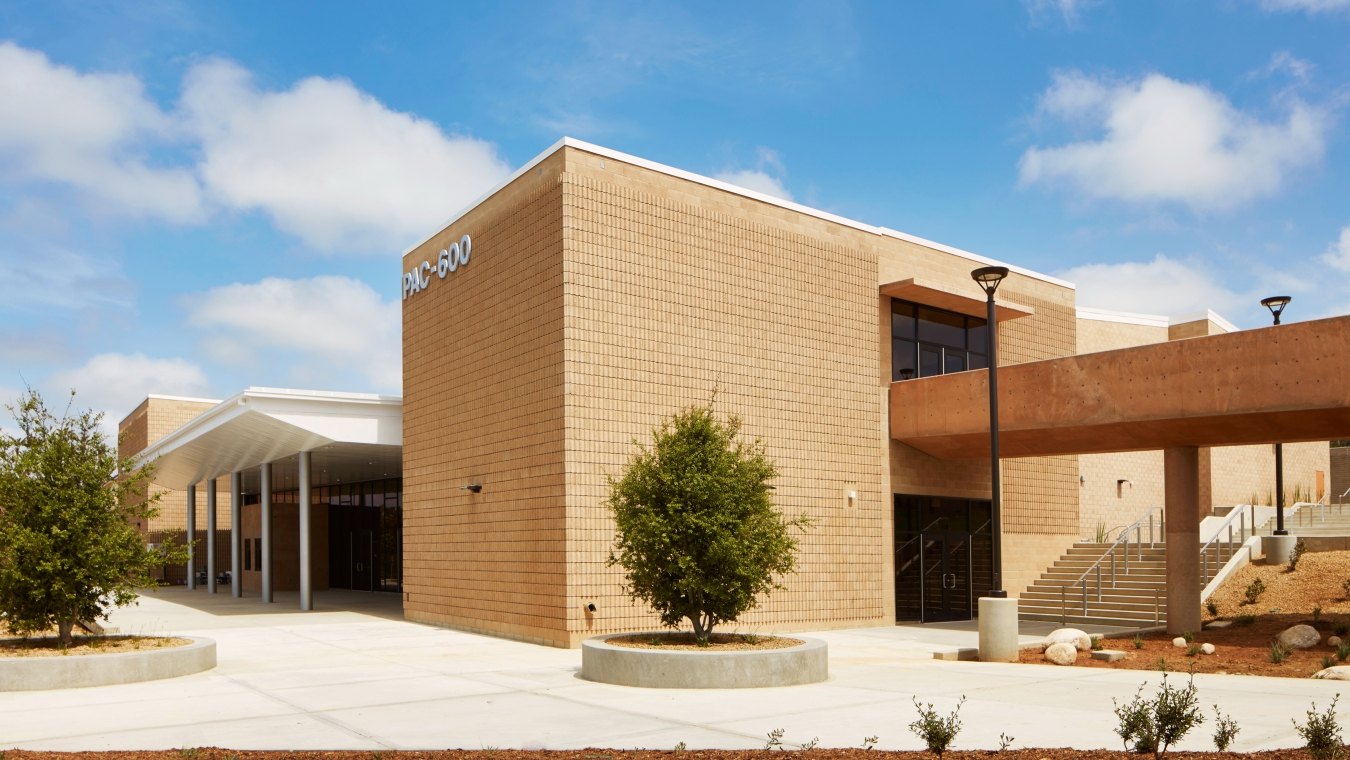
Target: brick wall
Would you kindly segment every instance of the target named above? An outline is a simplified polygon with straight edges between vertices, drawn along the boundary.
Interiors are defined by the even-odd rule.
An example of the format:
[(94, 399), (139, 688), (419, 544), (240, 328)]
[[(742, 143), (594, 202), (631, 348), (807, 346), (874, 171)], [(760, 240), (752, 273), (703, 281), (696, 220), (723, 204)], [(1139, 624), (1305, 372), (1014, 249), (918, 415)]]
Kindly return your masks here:
[[(409, 267), (428, 259), (435, 264), (437, 252), (468, 234), (472, 239), (471, 263), (440, 280), (433, 272), (430, 288), (405, 300), (403, 311), (404, 403), (404, 610), (408, 619), (567, 646), (567, 579), (564, 496), (564, 402), (563, 319), (564, 311), (562, 154), (557, 152), (404, 258)], [(460, 489), (468, 483), (482, 483), (481, 494)]]
[(1350, 501), (1350, 495), (1341, 500), (1341, 494), (1350, 488), (1350, 447), (1340, 447), (1329, 450), (1329, 461), (1330, 473), (1329, 477), (1330, 489), (1330, 498), (1333, 503), (1338, 501)]

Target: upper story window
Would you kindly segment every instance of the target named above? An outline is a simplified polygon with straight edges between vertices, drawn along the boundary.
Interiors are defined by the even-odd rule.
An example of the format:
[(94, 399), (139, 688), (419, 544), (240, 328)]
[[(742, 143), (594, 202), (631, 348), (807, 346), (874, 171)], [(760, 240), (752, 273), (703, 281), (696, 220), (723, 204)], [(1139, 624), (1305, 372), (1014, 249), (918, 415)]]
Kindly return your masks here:
[(892, 300), (892, 381), (905, 379), (905, 370), (912, 371), (911, 377), (924, 377), (987, 367), (987, 320), (904, 301)]

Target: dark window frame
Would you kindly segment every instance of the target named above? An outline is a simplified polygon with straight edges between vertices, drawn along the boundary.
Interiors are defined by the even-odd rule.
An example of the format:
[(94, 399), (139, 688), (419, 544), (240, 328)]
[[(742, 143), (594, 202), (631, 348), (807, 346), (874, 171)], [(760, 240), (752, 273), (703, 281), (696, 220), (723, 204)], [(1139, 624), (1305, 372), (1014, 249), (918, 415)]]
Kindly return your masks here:
[[(974, 344), (973, 333), (981, 333), (988, 320), (917, 303), (892, 298), (891, 315), (892, 381), (902, 380), (901, 369), (913, 369), (915, 378), (987, 368), (987, 346)], [(925, 332), (947, 333), (950, 339), (953, 328), (960, 330), (960, 339), (943, 341), (920, 339)], [(940, 317), (941, 321), (924, 319), (925, 313)], [(925, 323), (932, 325), (928, 330), (923, 329)], [(925, 362), (926, 355), (931, 361)]]

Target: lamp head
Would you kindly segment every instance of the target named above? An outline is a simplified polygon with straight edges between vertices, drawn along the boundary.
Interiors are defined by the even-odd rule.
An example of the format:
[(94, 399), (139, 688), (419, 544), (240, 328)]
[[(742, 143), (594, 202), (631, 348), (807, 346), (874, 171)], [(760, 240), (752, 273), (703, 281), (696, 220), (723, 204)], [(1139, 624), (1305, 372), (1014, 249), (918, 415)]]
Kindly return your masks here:
[(973, 279), (979, 284), (990, 297), (992, 297), (1003, 279), (1008, 275), (1009, 271), (1008, 267), (996, 266), (984, 267), (973, 270), (971, 274)]
[(1280, 324), (1280, 316), (1282, 312), (1292, 299), (1290, 296), (1273, 296), (1261, 300), (1261, 304), (1267, 307), (1271, 312), (1274, 317), (1274, 324)]

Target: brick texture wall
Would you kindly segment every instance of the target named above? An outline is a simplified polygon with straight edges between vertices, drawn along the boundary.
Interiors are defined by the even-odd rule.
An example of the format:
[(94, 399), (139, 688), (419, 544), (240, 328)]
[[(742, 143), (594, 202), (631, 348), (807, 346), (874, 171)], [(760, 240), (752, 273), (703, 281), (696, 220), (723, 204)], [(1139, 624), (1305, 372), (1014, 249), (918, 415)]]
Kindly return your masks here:
[[(156, 396), (150, 396), (119, 423), (119, 456), (132, 457), (214, 406), (215, 402)], [(146, 535), (148, 541), (156, 542), (172, 540), (181, 544), (186, 541), (186, 493), (151, 485), (148, 493), (160, 495), (156, 507), (159, 513), (146, 524), (138, 526)], [(217, 480), (217, 520), (216, 557), (218, 570), (229, 570), (230, 498), (228, 477)], [(206, 561), (206, 483), (201, 483), (197, 490), (196, 566), (204, 570)], [(173, 583), (182, 583), (187, 575), (184, 567), (165, 568), (164, 580)]]
[(1340, 447), (1329, 450), (1329, 457), (1330, 473), (1329, 477), (1330, 487), (1330, 498), (1333, 503), (1340, 501), (1350, 501), (1350, 495), (1341, 500), (1341, 494), (1350, 488), (1350, 447)]
[[(564, 325), (562, 153), (556, 153), (404, 258), (409, 267), (428, 259), (435, 265), (437, 252), (468, 234), (473, 239), (470, 263), (441, 280), (433, 272), (429, 289), (407, 298), (403, 310), (404, 402), (404, 611), (408, 619), (567, 646), (568, 582), (565, 535), (564, 454)], [(468, 483), (482, 484), (481, 494), (461, 489)]]
[(717, 388), (717, 412), (741, 416), (744, 436), (761, 438), (779, 469), (774, 501), (787, 515), (811, 517), (815, 525), (800, 537), (799, 571), (741, 622), (740, 628), (781, 630), (879, 624), (886, 620), (884, 567), (890, 541), (882, 526), (890, 498), (879, 490), (884, 452), (876, 387), (876, 256), (853, 244), (839, 227), (710, 188), (579, 151), (568, 151), (565, 202), (566, 362), (568, 383), (567, 492), (569, 599), (568, 633), (573, 641), (588, 635), (653, 626), (656, 618), (623, 595), (619, 570), (606, 566), (615, 533), (606, 507), (607, 477), (618, 476), (636, 447), (663, 418), (688, 405), (706, 402)]

